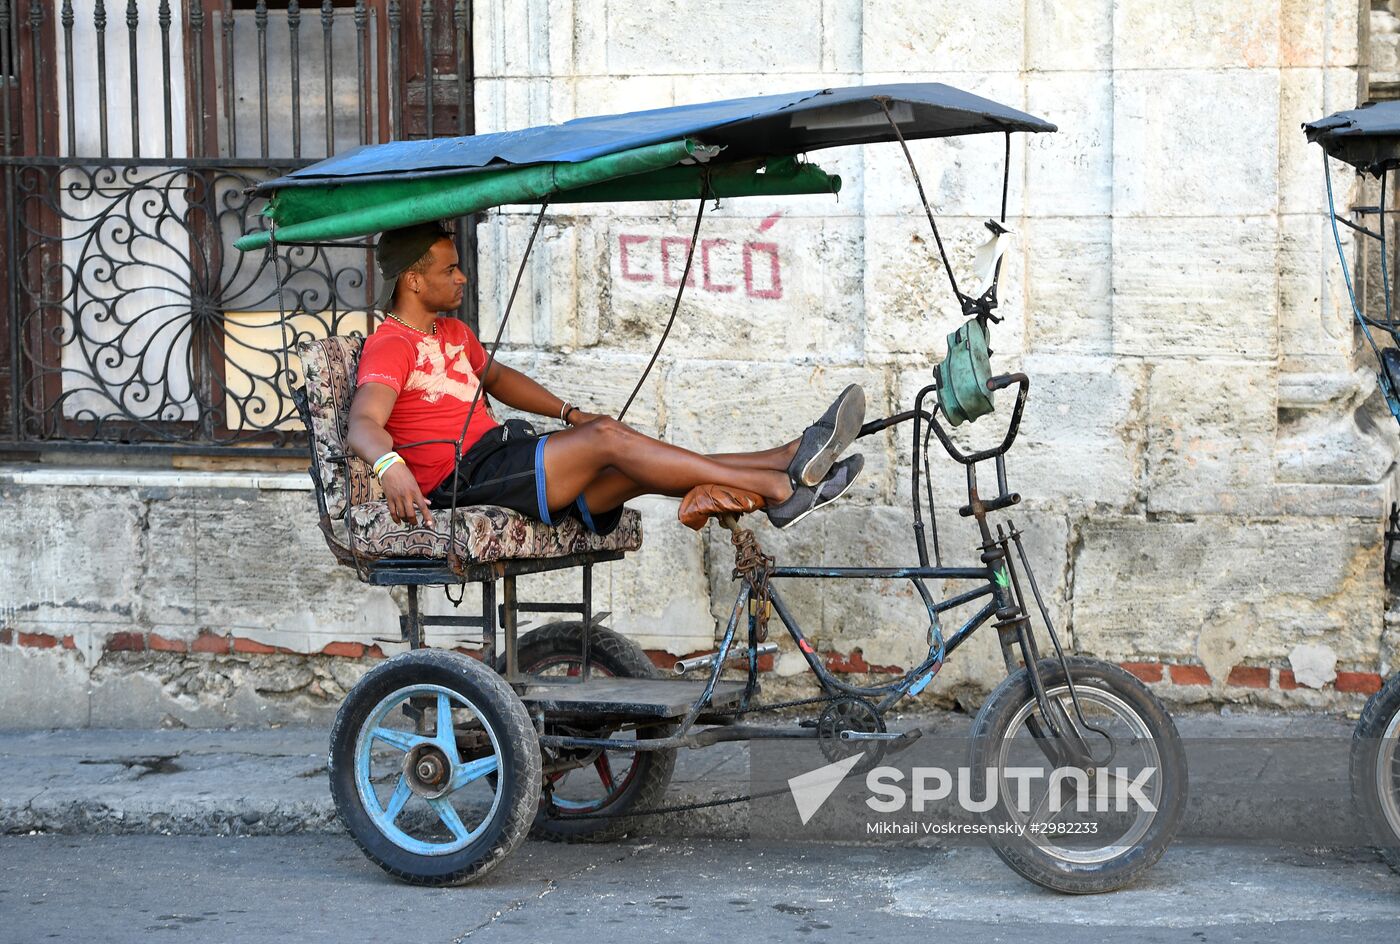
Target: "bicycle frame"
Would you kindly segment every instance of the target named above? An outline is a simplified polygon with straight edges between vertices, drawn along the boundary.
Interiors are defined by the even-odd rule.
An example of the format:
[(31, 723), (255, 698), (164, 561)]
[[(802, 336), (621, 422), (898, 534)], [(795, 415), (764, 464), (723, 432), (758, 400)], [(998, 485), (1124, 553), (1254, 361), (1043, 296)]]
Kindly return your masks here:
[[(1072, 762), (1085, 763), (1091, 756), (1085, 741), (1060, 704), (1047, 698), (1038, 665), (1040, 657), (1011, 549), (1013, 542), (1030, 588), (1063, 665), (1063, 651), (1014, 525), (1007, 532), (998, 524), (995, 538), (986, 520), (987, 513), (1019, 503), (1021, 497), (1007, 489), (1004, 457), (1017, 436), (1030, 382), (1024, 374), (996, 376), (987, 384), (992, 391), (1016, 384), (1018, 394), (1006, 436), (998, 447), (966, 455), (957, 449), (933, 412), (923, 410), (924, 399), (937, 388), (929, 385), (918, 393), (913, 410), (867, 424), (862, 437), (914, 419), (913, 526), (921, 564), (914, 566), (868, 567), (772, 567), (766, 571), (767, 598), (825, 693), (878, 699), (877, 710), (883, 713), (908, 694), (918, 694), (933, 680), (949, 655), (994, 616), (1008, 676), (1025, 664), (1047, 731), (1033, 723), (1032, 732), (1050, 751), (1052, 741), (1064, 746)], [(772, 581), (806, 579), (862, 580), (907, 579), (913, 584), (929, 614), (929, 654), (923, 661), (887, 683), (864, 686), (844, 682), (827, 669)], [(980, 548), (983, 567), (947, 567), (929, 564), (918, 489), (920, 431), (927, 421), (923, 446), (934, 432), (950, 456), (967, 468), (969, 502), (959, 513), (976, 519), (983, 539)], [(693, 733), (691, 729), (704, 717), (735, 644), (743, 616), (758, 592), (752, 574), (743, 577), (703, 690), (671, 736), (634, 740), (541, 734), (541, 745), (556, 747), (653, 750), (703, 746), (721, 740), (816, 737), (815, 729), (767, 728), (730, 723)], [(757, 688), (760, 616), (748, 611), (747, 684), (736, 716), (744, 715)], [(986, 596), (991, 598), (945, 640), (938, 615)], [(928, 579), (983, 581), (981, 585), (936, 602), (925, 584)], [(978, 492), (976, 464), (994, 460), (999, 494), (985, 501)], [(1076, 715), (1085, 727), (1090, 727), (1080, 711), (1072, 679), (1068, 684)], [(923, 470), (931, 510), (931, 475), (925, 458)], [(742, 532), (735, 520), (721, 522), (737, 535)]]

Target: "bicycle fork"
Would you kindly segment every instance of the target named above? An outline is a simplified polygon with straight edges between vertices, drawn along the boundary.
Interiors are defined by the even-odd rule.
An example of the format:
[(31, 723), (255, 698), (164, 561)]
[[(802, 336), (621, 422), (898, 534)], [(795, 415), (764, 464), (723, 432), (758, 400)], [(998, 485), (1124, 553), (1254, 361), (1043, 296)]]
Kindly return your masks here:
[[(1024, 550), (1021, 532), (1009, 521), (1007, 531), (998, 523), (994, 541), (985, 525), (981, 559), (993, 571), (997, 608), (995, 626), (1008, 674), (1014, 673), (1023, 663), (1045, 727), (1034, 716), (1027, 721), (1028, 728), (1049, 761), (1058, 766), (1070, 766), (1083, 769), (1101, 765), (1084, 737), (1085, 728), (1106, 738), (1110, 746), (1109, 761), (1113, 755), (1112, 739), (1107, 732), (1090, 724), (1083, 716), (1072, 675), (1056, 630)], [(1033, 631), (1017, 565), (1018, 559), (1063, 670), (1077, 722), (1069, 717), (1060, 699), (1049, 697), (1040, 670), (1041, 654)], [(1016, 551), (1016, 560), (1010, 553), (1013, 544)]]

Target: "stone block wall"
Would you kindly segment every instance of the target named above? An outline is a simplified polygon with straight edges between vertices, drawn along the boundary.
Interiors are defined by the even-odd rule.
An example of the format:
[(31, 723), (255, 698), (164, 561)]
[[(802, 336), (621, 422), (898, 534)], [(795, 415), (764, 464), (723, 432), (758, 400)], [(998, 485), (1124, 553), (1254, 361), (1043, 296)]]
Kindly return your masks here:
[[(942, 80), (1056, 121), (1059, 134), (1013, 138), (1010, 216), (1020, 242), (1002, 269), (1002, 323), (993, 330), (994, 368), (1027, 370), (1034, 384), (1023, 436), (1008, 461), (1039, 578), (1075, 648), (1123, 662), (1156, 666), (1173, 699), (1244, 699), (1290, 705), (1351, 698), (1394, 665), (1393, 640), (1383, 640), (1382, 519), (1391, 498), (1396, 437), (1354, 333), (1325, 213), (1321, 154), (1302, 137), (1300, 123), (1363, 97), (1369, 15), (1365, 2), (1076, 0), (978, 3), (955, 18), (896, 0), (771, 4), (762, 9), (678, 3), (662, 17), (647, 8), (519, 2), (501, 5), (481, 23), (479, 99), (487, 128), (514, 127), (616, 108), (657, 107), (716, 97), (860, 82)], [(898, 147), (816, 152), (809, 157), (844, 177), (841, 197), (724, 203), (707, 214), (703, 237), (714, 241), (648, 389), (658, 398), (637, 419), (672, 441), (702, 449), (763, 447), (790, 436), (847, 381), (865, 383), (873, 411), (907, 409), (959, 320)], [(692, 206), (652, 204), (551, 210), (563, 242), (526, 270), (538, 303), (511, 313), (508, 360), (543, 342), (597, 370), (632, 372), (664, 324), (689, 237)], [(783, 560), (822, 563), (911, 560), (908, 443), (893, 432), (866, 444), (867, 473), (843, 505), (792, 535), (760, 532)], [(794, 588), (790, 595), (821, 648), (873, 667), (907, 662), (923, 649), (922, 617), (906, 588), (838, 584)], [(912, 145), (961, 277), (999, 199), (1002, 140), (986, 137)], [(504, 211), (483, 226), (483, 333), (491, 333), (529, 221), (528, 212)], [(935, 489), (947, 559), (972, 560), (974, 533), (953, 511), (964, 501), (960, 471), (943, 459)], [(1321, 647), (1346, 680), (1316, 689), (1290, 682), (1296, 647)], [(709, 536), (712, 613), (727, 614), (726, 539)], [(1000, 673), (991, 646), (983, 659), (953, 660), (948, 676), (985, 687)], [(1335, 171), (1342, 199), (1353, 193), (1353, 176)], [(991, 440), (995, 416), (970, 438)]]
[[(1356, 103), (1365, 89), (1369, 6), (1359, 0), (986, 0), (954, 11), (898, 0), (636, 3), (508, 0), (475, 8), (478, 128), (489, 131), (723, 97), (861, 83), (940, 80), (1056, 121), (1059, 134), (1012, 138), (1009, 224), (1019, 237), (1004, 264), (993, 368), (1026, 371), (1034, 383), (1022, 435), (1007, 464), (1024, 504), (1012, 511), (1053, 616), (1073, 650), (1123, 662), (1174, 702), (1235, 700), (1284, 706), (1354, 705), (1396, 665), (1397, 629), (1387, 629), (1381, 571), (1382, 517), (1391, 500), (1397, 438), (1354, 334), (1324, 210), (1320, 153), (1302, 138), (1300, 122)], [(320, 540), (303, 477), (40, 470), (10, 470), (0, 489), (0, 558), (13, 574), (0, 598), (0, 724), (217, 723), (324, 716), (371, 659), (394, 652), (398, 600), (334, 567)], [(641, 429), (698, 450), (763, 448), (792, 438), (849, 381), (865, 385), (872, 416), (909, 408), (960, 321), (897, 146), (814, 152), (809, 157), (844, 179), (841, 196), (727, 201), (707, 212), (691, 284), (668, 346), (627, 417)], [(505, 333), (501, 358), (590, 409), (619, 409), (667, 318), (694, 220), (691, 204), (571, 205), (550, 210)], [(674, 501), (645, 500), (646, 548), (599, 578), (612, 621), (664, 661), (708, 648), (733, 596), (725, 533), (690, 534), (674, 521)], [(756, 523), (763, 545), (788, 564), (912, 563), (907, 427), (862, 441), (867, 471), (843, 503), (782, 534)], [(810, 582), (786, 592), (818, 651), (838, 670), (877, 674), (921, 657), (928, 619), (908, 585)], [(1002, 139), (992, 136), (911, 145), (961, 279), (1000, 199)], [(487, 214), (480, 228), (482, 336), (493, 336), (534, 217), (523, 207)], [(977, 700), (1004, 673), (990, 631), (960, 650), (925, 698)], [(961, 470), (936, 454), (934, 495), (945, 563), (974, 563), (976, 536), (955, 511), (965, 500)], [(786, 648), (775, 661), (772, 688), (799, 690), (800, 656)], [(563, 597), (572, 578), (555, 575), (522, 587), (522, 595)], [(983, 444), (1001, 435), (998, 413), (959, 437)], [(1342, 199), (1354, 193), (1350, 175), (1335, 172)]]

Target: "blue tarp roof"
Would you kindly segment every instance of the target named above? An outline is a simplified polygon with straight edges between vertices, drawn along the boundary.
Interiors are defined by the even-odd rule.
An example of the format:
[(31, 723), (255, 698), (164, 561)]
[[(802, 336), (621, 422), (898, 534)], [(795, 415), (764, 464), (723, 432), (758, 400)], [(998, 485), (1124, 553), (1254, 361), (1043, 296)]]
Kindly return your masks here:
[(1055, 125), (996, 102), (938, 83), (906, 83), (816, 90), (703, 103), (615, 115), (580, 118), (562, 124), (481, 135), (369, 145), (329, 158), (257, 187), (261, 193), (291, 186), (361, 181), (390, 176), (399, 179), (550, 162), (574, 163), (629, 149), (691, 137), (723, 149), (716, 162), (803, 153), (828, 147), (896, 140), (878, 101), (884, 99), (906, 139), (1017, 131), (1056, 131)]
[(1310, 141), (1318, 143), (1332, 156), (1364, 170), (1376, 170), (1389, 166), (1400, 166), (1400, 101), (1368, 103), (1356, 108), (1338, 112), (1315, 121), (1304, 123), (1302, 127)]

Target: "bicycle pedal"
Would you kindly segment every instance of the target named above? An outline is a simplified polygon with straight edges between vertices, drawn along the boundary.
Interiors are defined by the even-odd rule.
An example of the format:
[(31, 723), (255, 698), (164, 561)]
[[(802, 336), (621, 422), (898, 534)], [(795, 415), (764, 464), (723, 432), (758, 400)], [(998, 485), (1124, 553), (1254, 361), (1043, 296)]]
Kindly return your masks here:
[(906, 749), (922, 737), (923, 731), (917, 727), (905, 732), (902, 732), (899, 738), (890, 746), (889, 753), (897, 753)]

